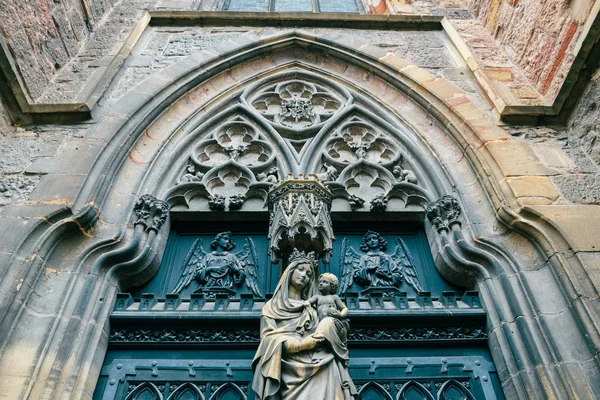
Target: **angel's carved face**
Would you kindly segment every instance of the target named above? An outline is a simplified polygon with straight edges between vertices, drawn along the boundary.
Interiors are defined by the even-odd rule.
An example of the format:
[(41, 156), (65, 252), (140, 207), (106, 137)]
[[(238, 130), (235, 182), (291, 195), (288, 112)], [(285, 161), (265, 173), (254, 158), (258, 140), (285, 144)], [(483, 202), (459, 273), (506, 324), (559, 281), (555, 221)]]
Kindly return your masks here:
[(374, 234), (369, 234), (364, 239), (367, 246), (370, 250), (374, 250), (379, 248), (380, 246), (379, 239), (378, 235)]
[(296, 289), (301, 290), (305, 288), (309, 283), (311, 279), (313, 273), (310, 264), (299, 264), (294, 270), (290, 280), (290, 284), (296, 288)]
[(227, 234), (221, 236), (218, 243), (220, 248), (227, 249), (230, 247), (231, 240), (231, 237)]

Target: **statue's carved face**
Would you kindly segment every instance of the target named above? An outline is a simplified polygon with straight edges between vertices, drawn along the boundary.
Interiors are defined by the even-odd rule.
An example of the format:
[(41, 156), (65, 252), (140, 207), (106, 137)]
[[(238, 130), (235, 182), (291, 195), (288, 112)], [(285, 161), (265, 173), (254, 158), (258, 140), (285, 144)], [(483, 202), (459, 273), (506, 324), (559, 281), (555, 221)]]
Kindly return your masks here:
[(379, 238), (376, 234), (370, 234), (365, 238), (365, 242), (370, 250), (374, 250), (379, 248), (380, 247)]
[(290, 284), (296, 288), (301, 290), (305, 288), (309, 283), (312, 276), (312, 270), (309, 264), (299, 264), (294, 270), (290, 280)]
[(329, 294), (334, 293), (334, 288), (333, 290), (334, 283), (329, 278), (322, 276), (319, 279), (318, 287), (319, 291), (323, 294)]
[(218, 243), (220, 248), (224, 249), (228, 249), (230, 245), (231, 239), (229, 235), (224, 235), (222, 236), (221, 236)]

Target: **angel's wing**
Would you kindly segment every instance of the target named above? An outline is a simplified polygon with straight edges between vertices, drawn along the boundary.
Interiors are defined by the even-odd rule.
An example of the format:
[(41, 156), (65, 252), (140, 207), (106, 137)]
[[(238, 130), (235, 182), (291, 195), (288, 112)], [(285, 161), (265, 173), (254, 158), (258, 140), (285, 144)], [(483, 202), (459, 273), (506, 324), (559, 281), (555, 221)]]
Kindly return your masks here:
[(397, 245), (394, 254), (391, 256), (393, 260), (400, 269), (404, 280), (418, 292), (424, 291), (419, 281), (419, 279), (416, 273), (416, 264), (410, 253), (408, 248), (402, 239), (396, 236), (396, 241)]
[(202, 239), (198, 238), (194, 243), (187, 255), (181, 275), (175, 287), (172, 292), (175, 293), (179, 293), (186, 287), (187, 287), (197, 274), (198, 269), (203, 261), (207, 253), (202, 249)]
[(246, 237), (245, 244), (241, 251), (235, 254), (238, 259), (245, 274), (245, 280), (247, 285), (257, 296), (261, 297), (263, 296), (259, 287), (258, 276), (258, 259), (255, 246), (253, 241), (250, 237)]
[(344, 238), (342, 244), (340, 256), (340, 263), (339, 267), (341, 276), (340, 288), (339, 293), (341, 294), (345, 292), (352, 284), (354, 280), (354, 274), (356, 270), (360, 267), (360, 263), (361, 255), (356, 252), (352, 247), (347, 244), (347, 238)]

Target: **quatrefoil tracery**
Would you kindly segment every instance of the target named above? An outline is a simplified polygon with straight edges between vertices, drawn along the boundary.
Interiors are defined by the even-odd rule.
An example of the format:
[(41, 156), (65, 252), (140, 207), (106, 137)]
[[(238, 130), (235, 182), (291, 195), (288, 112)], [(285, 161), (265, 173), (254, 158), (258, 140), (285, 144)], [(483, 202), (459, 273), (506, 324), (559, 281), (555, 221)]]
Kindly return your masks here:
[(246, 90), (240, 98), (245, 106), (255, 110), (262, 117), (272, 125), (282, 137), (295, 140), (310, 138), (331, 118), (353, 102), (352, 96), (343, 88), (331, 83), (327, 82), (311, 73), (296, 69), (292, 69), (287, 72), (270, 77)]
[(342, 168), (359, 161), (364, 160), (384, 166), (390, 166), (399, 160), (401, 155), (397, 146), (393, 143), (382, 133), (377, 132), (373, 127), (366, 123), (362, 122), (353, 122), (342, 126), (342, 127), (325, 145), (324, 157), (328, 163), (336, 165)]
[(261, 139), (252, 125), (241, 122), (235, 122), (224, 125), (213, 134), (213, 138), (202, 142), (196, 147), (196, 151), (192, 155), (192, 160), (198, 165), (200, 169), (209, 169), (216, 166), (221, 165), (231, 160), (249, 168), (253, 169), (262, 167), (272, 161), (274, 156), (274, 151), (271, 145), (267, 142)]
[(183, 167), (177, 179), (178, 191), (198, 192), (197, 196), (207, 198), (211, 209), (240, 209), (246, 199), (260, 192), (264, 199), (270, 187), (287, 174), (314, 174), (314, 178), (327, 184), (340, 197), (346, 199), (352, 209), (384, 210), (388, 200), (407, 191), (422, 191), (417, 185), (417, 177), (403, 157), (403, 146), (394, 137), (398, 128), (367, 111), (374, 108), (359, 97), (356, 104), (354, 97), (342, 86), (311, 73), (294, 68), (285, 72), (270, 76), (245, 89), (238, 99), (239, 104), (222, 112), (224, 122), (210, 124), (209, 131), (190, 153), (187, 166)]

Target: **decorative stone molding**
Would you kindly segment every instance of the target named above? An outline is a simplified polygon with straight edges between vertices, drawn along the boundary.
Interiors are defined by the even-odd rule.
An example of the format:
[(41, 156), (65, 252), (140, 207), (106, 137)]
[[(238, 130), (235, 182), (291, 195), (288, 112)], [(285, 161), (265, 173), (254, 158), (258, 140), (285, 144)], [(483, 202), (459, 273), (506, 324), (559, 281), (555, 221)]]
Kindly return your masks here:
[[(254, 329), (160, 329), (117, 328), (110, 331), (109, 342), (121, 343), (125, 342), (148, 343), (174, 343), (178, 342), (195, 343), (221, 343), (225, 342), (246, 343), (258, 343), (260, 339), (259, 331)], [(487, 340), (487, 335), (483, 324), (473, 326), (416, 327), (398, 328), (351, 328), (348, 334), (348, 340), (352, 342), (386, 342), (409, 341), (426, 341), (439, 340), (448, 341), (470, 339), (476, 339)]]
[(444, 195), (443, 197), (429, 205), (426, 210), (426, 214), (429, 221), (437, 227), (438, 232), (445, 230), (450, 230), (450, 226), (454, 224), (460, 224), (458, 218), (461, 212), (461, 209), (457, 199), (449, 195)]
[(271, 215), (269, 231), (271, 261), (277, 263), (283, 257), (289, 255), (294, 248), (304, 251), (315, 251), (322, 259), (325, 264), (329, 262), (332, 243), (335, 239), (330, 216), (330, 210), (332, 199), (332, 195), (326, 187), (320, 182), (312, 178), (290, 178), (280, 183), (271, 190), (268, 197), (269, 208)]
[(147, 231), (153, 230), (158, 232), (162, 226), (166, 221), (169, 214), (169, 206), (165, 201), (159, 200), (147, 193), (139, 198), (134, 207), (135, 219), (134, 226), (139, 225), (143, 225)]

